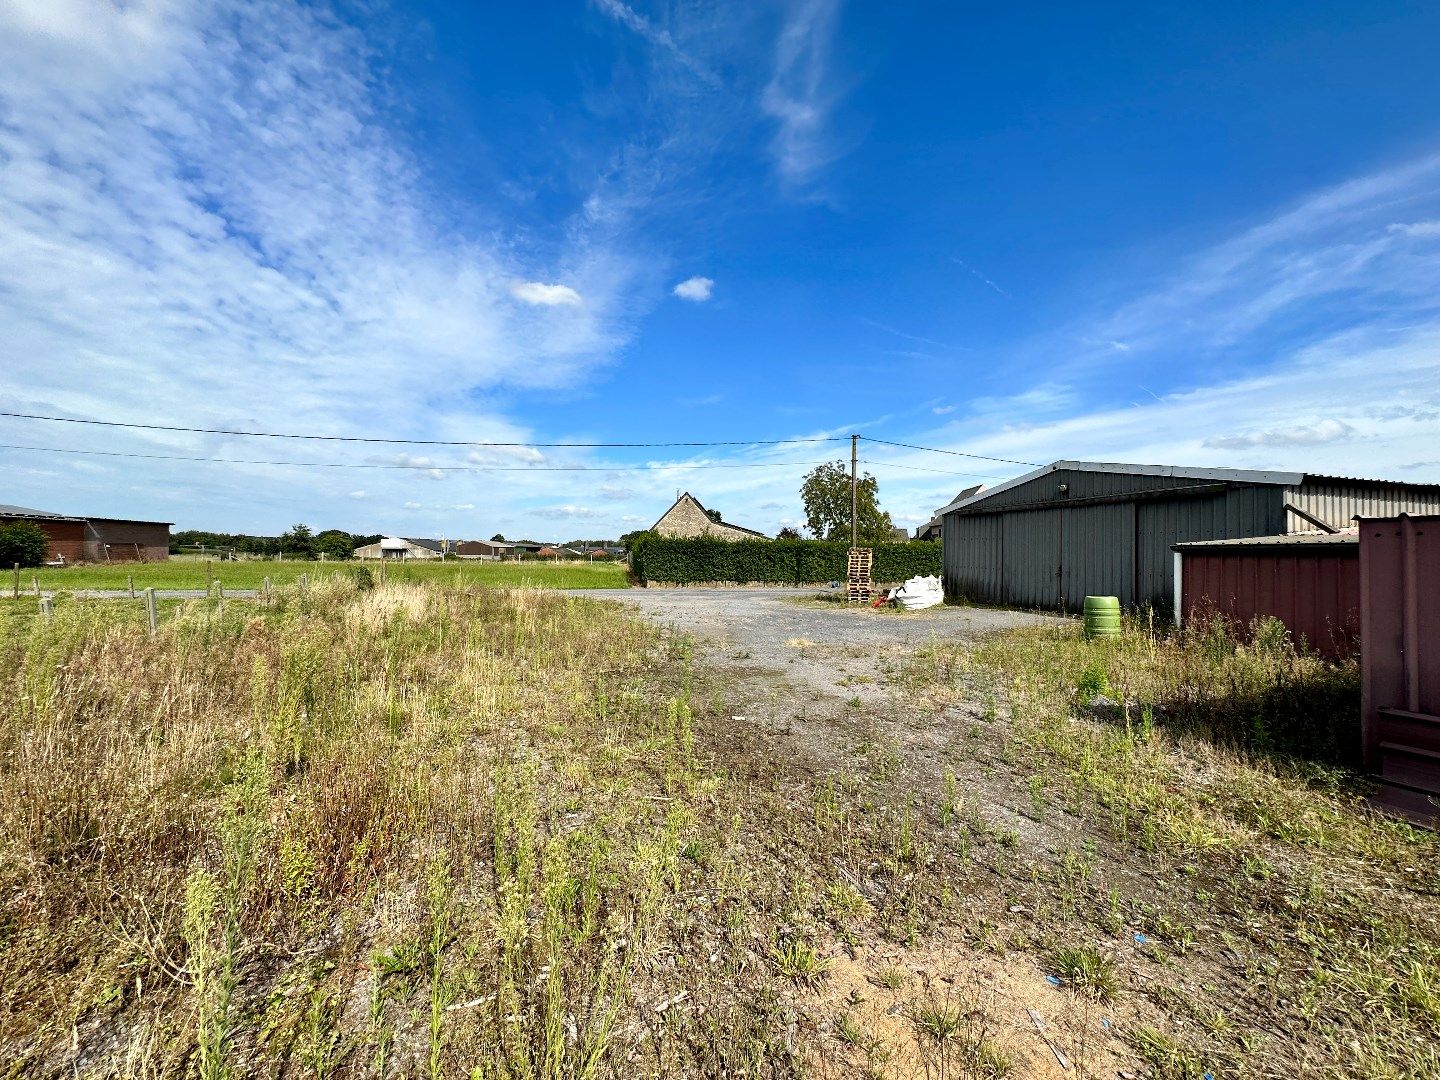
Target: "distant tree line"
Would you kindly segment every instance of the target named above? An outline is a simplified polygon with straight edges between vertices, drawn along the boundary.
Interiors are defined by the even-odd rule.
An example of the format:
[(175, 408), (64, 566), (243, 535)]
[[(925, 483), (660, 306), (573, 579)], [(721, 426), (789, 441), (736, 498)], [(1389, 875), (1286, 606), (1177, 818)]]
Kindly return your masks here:
[(281, 555), (295, 559), (318, 559), (322, 554), (327, 559), (338, 560), (352, 558), (356, 548), (378, 542), (382, 534), (361, 535), (330, 528), (316, 534), (305, 524), (296, 524), (289, 530), (277, 536), (220, 533), (203, 530), (182, 530), (172, 534), (170, 548), (176, 554), (201, 547), (218, 552), (229, 551), (263, 557)]

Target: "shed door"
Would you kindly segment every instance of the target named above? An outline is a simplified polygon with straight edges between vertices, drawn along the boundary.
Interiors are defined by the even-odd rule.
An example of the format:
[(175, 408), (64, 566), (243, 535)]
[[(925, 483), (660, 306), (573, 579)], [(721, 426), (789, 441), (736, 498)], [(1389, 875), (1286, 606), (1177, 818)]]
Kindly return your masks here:
[(1073, 611), (1082, 610), (1086, 595), (1114, 595), (1126, 606), (1134, 603), (1136, 506), (1133, 502), (1089, 506), (1067, 507), (1063, 510), (1062, 582), (1065, 607)]
[(1013, 606), (1053, 609), (1061, 604), (1061, 515), (1053, 510), (1011, 511), (1003, 515), (1002, 557), (1005, 591), (1004, 602)]

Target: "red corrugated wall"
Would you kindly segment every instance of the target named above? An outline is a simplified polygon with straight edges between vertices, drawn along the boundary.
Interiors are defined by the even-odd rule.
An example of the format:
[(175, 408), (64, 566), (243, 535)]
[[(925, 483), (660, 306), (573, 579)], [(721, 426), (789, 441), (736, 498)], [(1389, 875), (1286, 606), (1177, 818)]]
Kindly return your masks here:
[(1364, 520), (1360, 524), (1360, 562), (1362, 585), (1362, 729), (1366, 764), (1381, 777), (1380, 803), (1426, 823), (1434, 822), (1440, 803), (1440, 517), (1400, 517)]
[(1181, 561), (1183, 618), (1217, 612), (1244, 626), (1257, 617), (1272, 616), (1286, 624), (1297, 642), (1302, 638), (1319, 653), (1337, 659), (1353, 654), (1357, 647), (1361, 622), (1359, 562), (1352, 547), (1346, 552), (1269, 553), (1249, 550), (1230, 553), (1185, 551)]

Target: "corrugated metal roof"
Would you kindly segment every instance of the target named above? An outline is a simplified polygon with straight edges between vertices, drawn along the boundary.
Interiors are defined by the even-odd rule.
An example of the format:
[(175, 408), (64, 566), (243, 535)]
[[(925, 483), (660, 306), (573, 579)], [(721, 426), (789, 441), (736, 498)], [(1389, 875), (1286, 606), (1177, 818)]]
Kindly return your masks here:
[(6, 504), (0, 504), (0, 517), (19, 518), (42, 520), (71, 521), (83, 521), (84, 519), (62, 514)]
[(1348, 528), (1335, 533), (1311, 532), (1278, 535), (1185, 542), (1173, 545), (1172, 550), (1182, 551), (1223, 548), (1289, 548), (1342, 547), (1359, 545), (1358, 528)]
[(1294, 487), (1307, 482), (1336, 482), (1389, 485), (1440, 490), (1440, 485), (1376, 479), (1338, 477), (1329, 475), (1279, 470), (1248, 470), (1244, 469), (1133, 464), (1071, 460), (1060, 460), (971, 495), (962, 495), (936, 512), (938, 516), (978, 503), (1049, 473), (1065, 470), (1200, 479), (1239, 483), (1266, 484)]

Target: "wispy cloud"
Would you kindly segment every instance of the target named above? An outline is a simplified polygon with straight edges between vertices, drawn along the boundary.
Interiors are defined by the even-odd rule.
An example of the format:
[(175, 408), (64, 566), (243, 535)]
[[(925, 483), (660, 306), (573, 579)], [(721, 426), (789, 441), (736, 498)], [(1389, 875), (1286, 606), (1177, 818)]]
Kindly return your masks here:
[(528, 512), (537, 517), (555, 520), (594, 520), (606, 518), (606, 512), (580, 505), (565, 504), (561, 505), (535, 508)]
[(592, 0), (593, 5), (605, 15), (638, 35), (679, 64), (694, 77), (711, 87), (720, 87), (721, 81), (710, 69), (678, 43), (670, 31), (657, 26), (652, 20), (621, 0)]
[(708, 277), (694, 276), (675, 285), (672, 291), (676, 297), (694, 302), (705, 302), (711, 298), (715, 282)]
[(760, 100), (764, 111), (777, 125), (770, 148), (781, 180), (790, 187), (803, 187), (813, 180), (818, 172), (837, 157), (840, 151), (829, 125), (830, 113), (840, 97), (831, 82), (830, 57), (841, 5), (840, 0), (798, 0), (789, 12), (776, 44), (773, 72)]
[(956, 256), (952, 256), (952, 261), (964, 269), (978, 280), (998, 294), (1008, 297), (1012, 295), (966, 261)]

